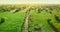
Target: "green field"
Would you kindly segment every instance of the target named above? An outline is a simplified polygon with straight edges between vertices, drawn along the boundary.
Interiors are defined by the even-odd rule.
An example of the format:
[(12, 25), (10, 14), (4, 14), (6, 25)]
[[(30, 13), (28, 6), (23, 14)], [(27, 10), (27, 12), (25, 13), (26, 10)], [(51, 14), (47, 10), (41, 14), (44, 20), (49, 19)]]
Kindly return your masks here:
[[(22, 12), (22, 11), (18, 12), (14, 14), (12, 12), (2, 12), (2, 13), (0, 13), (0, 20), (1, 18), (4, 18), (5, 20), (4, 23), (2, 23), (0, 24), (0, 32), (19, 32), (21, 30), (21, 27), (24, 21), (24, 17), (25, 17), (25, 12)], [(1, 21), (1, 20), (0, 21)]]
[[(32, 6), (31, 8), (29, 5), (27, 8), (26, 6), (18, 7), (16, 6), (11, 7), (11, 6), (0, 6), (1, 8), (0, 8), (0, 32), (26, 32), (27, 30), (28, 32), (60, 32), (60, 7), (59, 6), (43, 6), (43, 7), (40, 6), (39, 7), (35, 7), (35, 6), (34, 7)], [(25, 22), (26, 22), (26, 18), (28, 22), (27, 23), (29, 24), (27, 26)], [(28, 18), (27, 18), (28, 17)], [(25, 25), (26, 25), (26, 26)], [(27, 27), (28, 26), (28, 27)], [(27, 28), (27, 29), (26, 29)]]
[(48, 7), (44, 8), (45, 7), (39, 9), (38, 7), (38, 10), (35, 11), (35, 10), (30, 11), (29, 22), (29, 32), (60, 32), (60, 9), (59, 11), (60, 8), (52, 7), (52, 10), (50, 9), (51, 7), (46, 8)]

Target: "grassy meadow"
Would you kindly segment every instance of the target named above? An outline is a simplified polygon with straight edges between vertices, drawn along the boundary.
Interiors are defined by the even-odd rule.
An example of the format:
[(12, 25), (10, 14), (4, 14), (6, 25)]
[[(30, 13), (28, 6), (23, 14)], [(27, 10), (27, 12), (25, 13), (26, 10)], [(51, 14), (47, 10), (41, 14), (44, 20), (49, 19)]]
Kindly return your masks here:
[[(17, 4), (19, 5), (16, 4), (14, 5), (0, 5), (0, 32), (60, 32), (60, 4)], [(26, 23), (27, 23), (27, 24), (26, 25)]]

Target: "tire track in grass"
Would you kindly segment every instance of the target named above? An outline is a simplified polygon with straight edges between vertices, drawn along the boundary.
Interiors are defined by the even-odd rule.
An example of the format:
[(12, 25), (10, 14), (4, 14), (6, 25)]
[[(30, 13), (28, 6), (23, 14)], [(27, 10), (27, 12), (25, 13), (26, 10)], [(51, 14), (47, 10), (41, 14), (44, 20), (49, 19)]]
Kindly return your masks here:
[(22, 27), (21, 32), (28, 32), (28, 18), (30, 14), (30, 10), (26, 9), (28, 10), (24, 10), (26, 11), (26, 17), (25, 15), (24, 24), (23, 22)]

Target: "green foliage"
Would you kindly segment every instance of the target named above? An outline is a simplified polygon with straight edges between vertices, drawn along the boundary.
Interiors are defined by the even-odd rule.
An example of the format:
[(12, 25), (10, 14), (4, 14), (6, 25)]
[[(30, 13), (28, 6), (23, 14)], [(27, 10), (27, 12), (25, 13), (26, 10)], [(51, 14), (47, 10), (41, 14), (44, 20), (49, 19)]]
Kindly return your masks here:
[(3, 24), (0, 24), (0, 32), (17, 32), (21, 30), (21, 27), (24, 21), (25, 13), (26, 12), (19, 12), (14, 14), (11, 12), (3, 12), (5, 13), (0, 13), (0, 20), (3, 16), (4, 20)]
[[(57, 6), (57, 7), (48, 7), (47, 5), (46, 7), (37, 7), (36, 9), (35, 7), (31, 7), (29, 9), (26, 9), (26, 7), (16, 7), (14, 6), (13, 8), (12, 6), (0, 6), (0, 32), (21, 32), (21, 29), (24, 29), (24, 27), (23, 27), (25, 24), (24, 24), (24, 21), (26, 16), (28, 12), (30, 15), (28, 16), (28, 32), (56, 32), (57, 31), (60, 32), (60, 7)], [(9, 11), (12, 11), (16, 9), (16, 10), (14, 13)], [(25, 11), (20, 11), (25, 9), (27, 10), (27, 13)], [(15, 12), (17, 12), (16, 14)], [(30, 10), (30, 13), (29, 13)], [(28, 7), (27, 8), (28, 8)], [(23, 31), (23, 30), (22, 31)]]
[[(36, 12), (33, 10), (30, 11), (30, 14), (31, 16), (29, 17), (29, 31), (31, 31), (31, 32), (60, 32), (60, 29), (58, 27), (60, 27), (60, 26), (55, 25), (54, 23), (59, 23), (60, 22), (60, 11), (59, 8), (56, 7), (49, 7), (47, 8), (47, 7), (41, 7), (41, 8), (38, 8), (38, 10), (37, 10), (38, 12)], [(37, 31), (33, 29), (36, 28), (34, 25), (36, 25), (37, 24), (37, 27), (40, 27), (41, 29), (39, 31), (38, 30)], [(38, 25), (40, 25), (38, 26)], [(55, 16), (56, 15), (56, 16)], [(49, 19), (49, 20), (48, 19)], [(51, 21), (52, 20), (52, 21)], [(60, 25), (60, 24), (59, 25)], [(56, 26), (57, 26), (57, 27)]]

